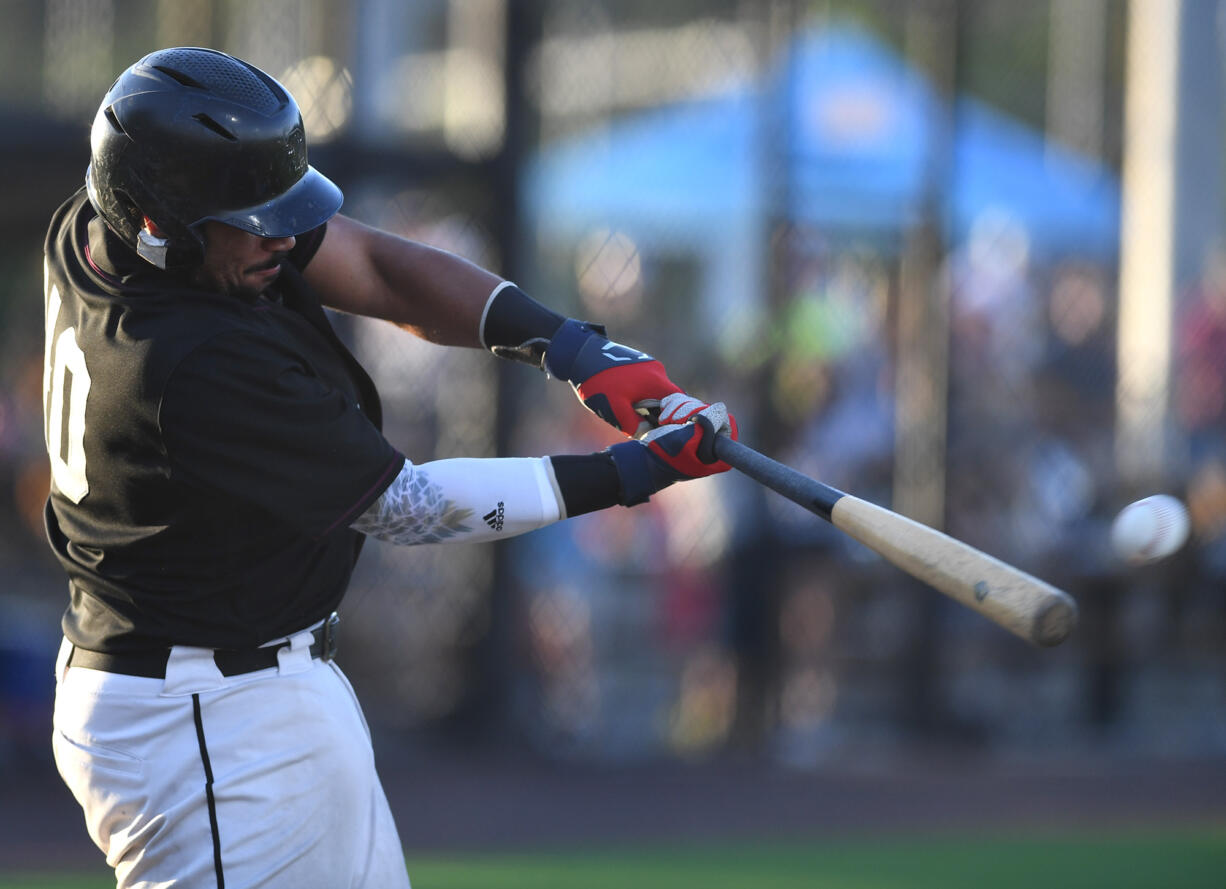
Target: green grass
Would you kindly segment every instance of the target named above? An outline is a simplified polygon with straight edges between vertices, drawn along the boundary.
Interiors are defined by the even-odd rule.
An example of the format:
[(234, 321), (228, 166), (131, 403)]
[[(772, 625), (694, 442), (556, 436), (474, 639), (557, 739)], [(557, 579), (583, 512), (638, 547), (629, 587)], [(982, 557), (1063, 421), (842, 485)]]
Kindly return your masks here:
[[(543, 854), (408, 856), (414, 889), (748, 889), (1079, 889), (1223, 889), (1226, 885), (1226, 827), (1103, 833), (1099, 832), (961, 836), (774, 844), (741, 844), (645, 847)], [(19, 878), (0, 875), (0, 889), (104, 889), (114, 885), (104, 870), (97, 875)]]

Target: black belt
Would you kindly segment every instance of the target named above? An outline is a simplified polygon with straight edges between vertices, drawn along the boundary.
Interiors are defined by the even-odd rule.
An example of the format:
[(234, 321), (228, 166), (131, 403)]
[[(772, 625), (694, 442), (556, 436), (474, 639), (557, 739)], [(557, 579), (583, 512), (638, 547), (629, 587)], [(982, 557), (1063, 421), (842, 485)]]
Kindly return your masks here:
[[(83, 649), (74, 645), (66, 665), (88, 668), (107, 672), (154, 678), (164, 678), (171, 649), (150, 652), (128, 653), (109, 653)], [(252, 649), (215, 649), (212, 655), (222, 675), (229, 677), (278, 666), (278, 652), (289, 644), (288, 640), (284, 644)], [(337, 646), (338, 615), (334, 612), (321, 625), (312, 631), (313, 640), (310, 649), (311, 656), (327, 661), (334, 659)]]

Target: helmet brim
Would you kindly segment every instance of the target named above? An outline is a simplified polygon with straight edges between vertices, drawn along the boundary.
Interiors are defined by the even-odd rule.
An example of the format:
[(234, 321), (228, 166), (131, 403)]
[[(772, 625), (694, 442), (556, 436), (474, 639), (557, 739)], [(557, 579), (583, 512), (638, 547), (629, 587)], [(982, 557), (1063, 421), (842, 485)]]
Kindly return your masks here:
[(286, 191), (271, 200), (250, 207), (213, 213), (198, 220), (192, 227), (209, 220), (217, 221), (244, 230), (261, 237), (278, 238), (293, 236), (312, 230), (330, 219), (340, 208), (343, 202), (343, 193), (333, 182), (309, 165), (306, 173)]

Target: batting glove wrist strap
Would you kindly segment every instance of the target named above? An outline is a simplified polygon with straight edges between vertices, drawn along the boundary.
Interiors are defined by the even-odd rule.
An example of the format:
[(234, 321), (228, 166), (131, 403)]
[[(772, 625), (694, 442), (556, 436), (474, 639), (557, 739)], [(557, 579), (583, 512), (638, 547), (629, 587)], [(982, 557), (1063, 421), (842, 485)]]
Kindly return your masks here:
[(607, 449), (617, 471), (621, 493), (619, 502), (624, 506), (632, 506), (648, 501), (651, 495), (680, 479), (681, 475), (673, 471), (652, 454), (647, 446), (638, 441), (628, 441), (613, 445)]
[[(568, 318), (553, 335), (545, 355), (545, 369), (552, 375), (576, 385), (601, 370), (613, 365), (611, 358), (601, 355), (602, 346), (610, 343), (603, 325)], [(635, 352), (635, 357), (643, 354)]]

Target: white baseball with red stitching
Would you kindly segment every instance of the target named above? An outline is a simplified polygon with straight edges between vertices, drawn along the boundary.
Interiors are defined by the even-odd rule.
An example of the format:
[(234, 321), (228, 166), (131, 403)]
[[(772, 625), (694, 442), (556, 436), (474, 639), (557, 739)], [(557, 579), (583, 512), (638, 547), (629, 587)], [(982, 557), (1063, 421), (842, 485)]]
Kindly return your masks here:
[(1121, 558), (1132, 564), (1151, 563), (1171, 555), (1183, 545), (1189, 535), (1190, 523), (1187, 511), (1181, 501), (1169, 495), (1153, 495), (1130, 504), (1121, 511), (1112, 524), (1111, 533), (1112, 547)]

